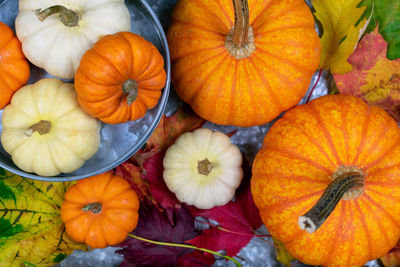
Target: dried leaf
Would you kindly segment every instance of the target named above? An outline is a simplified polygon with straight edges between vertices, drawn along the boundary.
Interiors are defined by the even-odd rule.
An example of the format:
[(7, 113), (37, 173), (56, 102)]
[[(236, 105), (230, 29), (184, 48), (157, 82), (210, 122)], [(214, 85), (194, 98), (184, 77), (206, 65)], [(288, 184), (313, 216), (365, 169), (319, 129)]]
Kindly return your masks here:
[(155, 148), (159, 151), (165, 149), (173, 143), (182, 133), (193, 130), (202, 126), (205, 122), (205, 120), (201, 118), (192, 111), (188, 105), (183, 105), (176, 113), (168, 117), (164, 116), (162, 117), (158, 126), (149, 139), (146, 145), (146, 152)]
[(383, 108), (400, 123), (400, 59), (392, 61), (386, 58), (387, 44), (378, 32), (376, 27), (374, 32), (365, 35), (358, 45), (356, 51), (350, 56), (349, 61), (354, 67), (351, 72), (344, 74), (334, 74), (334, 78), (339, 91), (344, 94), (349, 94), (361, 97), (369, 104), (379, 106)]
[(48, 182), (44, 182), (27, 179), (8, 172), (0, 167), (0, 266), (17, 266), (30, 265), (51, 266), (65, 258), (76, 249), (87, 250), (86, 245), (76, 242), (69, 238), (65, 232), (64, 225), (60, 216), (60, 207), (63, 201), (64, 192), (72, 183)]
[[(182, 244), (187, 240), (196, 237), (198, 234), (194, 227), (194, 219), (186, 207), (179, 209), (172, 209), (169, 211), (173, 214), (174, 222), (171, 224), (166, 215), (151, 205), (143, 205), (139, 211), (139, 218), (138, 225), (133, 233), (138, 236), (157, 241)], [(128, 236), (127, 240), (120, 244), (122, 249), (115, 251), (118, 253), (124, 255), (124, 261), (120, 266), (176, 266), (180, 258), (184, 255), (192, 253), (194, 249), (159, 245), (148, 243)]]
[(362, 0), (338, 0), (334, 1), (326, 0), (313, 0), (312, 3), (315, 9), (315, 15), (321, 24), (323, 29), (321, 40), (321, 55), (320, 68), (331, 71), (331, 73), (345, 73), (351, 70), (352, 66), (347, 61), (348, 57), (352, 54), (356, 46), (367, 26), (369, 21), (365, 18), (360, 19), (367, 7), (358, 7), (361, 1)]
[(296, 260), (286, 249), (284, 245), (279, 241), (272, 237), (274, 245), (275, 245), (276, 257), (276, 259), (280, 262), (285, 266), (291, 266), (291, 262), (295, 260)]
[(379, 32), (388, 43), (387, 58), (392, 60), (400, 58), (400, 33), (399, 35), (400, 27), (400, 0), (382, 0), (376, 1), (368, 0), (370, 1), (365, 1), (368, 6), (374, 6), (374, 11), (372, 15), (372, 18), (368, 26), (367, 32), (370, 32), (374, 30), (377, 25), (379, 28)]

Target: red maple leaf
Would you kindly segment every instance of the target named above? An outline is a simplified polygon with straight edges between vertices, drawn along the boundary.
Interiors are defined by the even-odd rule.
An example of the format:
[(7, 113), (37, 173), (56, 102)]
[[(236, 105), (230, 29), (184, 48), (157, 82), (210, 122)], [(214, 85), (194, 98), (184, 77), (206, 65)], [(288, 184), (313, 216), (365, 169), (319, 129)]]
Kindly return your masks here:
[(223, 206), (217, 207), (206, 210), (202, 210), (191, 207), (191, 211), (194, 216), (199, 216), (216, 221), (221, 228), (225, 229), (225, 231), (216, 227), (212, 227), (206, 230), (202, 231), (201, 235), (187, 242), (199, 247), (205, 248), (216, 251), (226, 250), (226, 255), (233, 257), (244, 247), (248, 244), (254, 235), (254, 233), (262, 224), (262, 223), (258, 210), (253, 201), (250, 189), (250, 180), (251, 174), (249, 164), (244, 163), (243, 169), (244, 171), (244, 179), (242, 184), (236, 192), (236, 199)]

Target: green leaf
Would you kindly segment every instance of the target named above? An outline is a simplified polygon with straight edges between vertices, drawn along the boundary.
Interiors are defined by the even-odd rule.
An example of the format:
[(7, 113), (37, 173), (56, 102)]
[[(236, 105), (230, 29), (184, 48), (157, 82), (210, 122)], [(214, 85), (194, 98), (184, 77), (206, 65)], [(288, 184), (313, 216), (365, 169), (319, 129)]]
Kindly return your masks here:
[(36, 181), (21, 177), (8, 172), (0, 168), (0, 266), (50, 266), (60, 261), (70, 254), (76, 249), (87, 250), (86, 245), (78, 243), (70, 239), (65, 232), (65, 228), (60, 216), (60, 209), (65, 191), (72, 183), (48, 182)]
[(387, 58), (391, 60), (395, 59), (400, 58), (400, 0), (364, 0), (365, 4), (370, 8), (373, 4), (374, 8), (372, 18), (367, 28), (367, 32), (372, 32), (378, 24), (379, 29), (378, 31), (388, 43)]

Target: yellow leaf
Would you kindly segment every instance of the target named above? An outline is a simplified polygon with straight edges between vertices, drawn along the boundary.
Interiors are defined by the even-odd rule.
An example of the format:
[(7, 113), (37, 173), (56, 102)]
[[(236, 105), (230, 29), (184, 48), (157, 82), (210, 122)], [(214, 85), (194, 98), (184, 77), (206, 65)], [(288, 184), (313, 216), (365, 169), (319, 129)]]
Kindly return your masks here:
[(280, 262), (286, 267), (290, 267), (291, 265), (291, 261), (296, 260), (286, 249), (284, 245), (281, 242), (274, 238), (272, 238), (275, 246), (276, 254), (276, 259)]
[(333, 1), (329, 0), (313, 0), (312, 3), (315, 9), (315, 15), (321, 24), (323, 31), (321, 39), (321, 55), (320, 68), (331, 71), (331, 73), (345, 73), (351, 71), (352, 67), (347, 61), (348, 57), (352, 54), (356, 47), (358, 42), (368, 25), (369, 19), (365, 18), (363, 19), (356, 25), (366, 8), (367, 7), (356, 7), (360, 4), (361, 0), (337, 0)]
[(0, 167), (0, 266), (51, 266), (60, 261), (76, 249), (87, 249), (86, 245), (78, 243), (70, 239), (66, 234), (64, 230), (64, 225), (60, 216), (60, 207), (63, 201), (64, 192), (72, 183), (50, 182), (46, 182), (36, 181), (21, 177), (8, 172)]

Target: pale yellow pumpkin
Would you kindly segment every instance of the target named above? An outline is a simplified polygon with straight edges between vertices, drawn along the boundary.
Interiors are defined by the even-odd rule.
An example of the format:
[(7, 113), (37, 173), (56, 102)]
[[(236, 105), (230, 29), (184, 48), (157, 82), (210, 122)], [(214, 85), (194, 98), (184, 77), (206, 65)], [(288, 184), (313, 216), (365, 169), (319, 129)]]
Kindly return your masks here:
[(100, 122), (86, 114), (79, 105), (73, 84), (63, 82), (57, 79), (42, 79), (36, 83), (24, 86), (14, 94), (10, 104), (4, 108), (2, 119), (3, 130), (1, 134), (1, 141), (4, 148), (11, 156), (14, 163), (22, 170), (44, 176), (54, 176), (60, 173), (68, 173), (73, 172), (82, 166), (84, 162), (95, 154), (100, 144)]
[(202, 128), (191, 132), (184, 133), (177, 139), (173, 145), (168, 148), (163, 160), (164, 170), (163, 177), (167, 186), (176, 196), (181, 201), (201, 209), (207, 209), (217, 206), (222, 206), (229, 202), (233, 197), (237, 188), (240, 184), (243, 177), (242, 165), (242, 156), (240, 151), (237, 146), (233, 144), (228, 136), (221, 132), (215, 132), (209, 129)]

